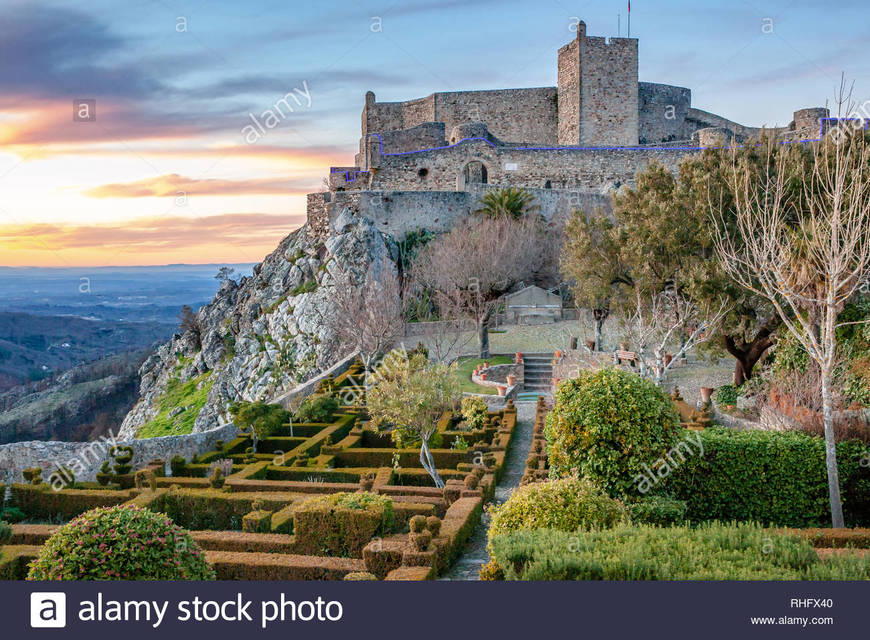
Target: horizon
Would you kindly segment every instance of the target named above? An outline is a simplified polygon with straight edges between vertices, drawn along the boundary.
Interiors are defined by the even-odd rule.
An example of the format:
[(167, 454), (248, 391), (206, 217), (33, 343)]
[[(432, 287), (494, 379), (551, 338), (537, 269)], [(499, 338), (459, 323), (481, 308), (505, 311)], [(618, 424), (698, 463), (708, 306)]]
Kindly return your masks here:
[[(559, 2), (531, 7), (515, 0), (416, 1), (399, 4), (355, 3), (352, 8), (274, 5), (263, 10), (223, 1), (203, 6), (192, 2), (116, 8), (106, 0), (70, 5), (56, 0), (5, 2), (7, 33), (0, 50), (0, 190), (0, 264), (14, 268), (116, 268), (185, 265), (255, 264), (273, 251), (282, 238), (305, 222), (305, 194), (320, 190), (330, 166), (349, 165), (360, 140), (359, 117), (368, 89), (381, 101), (409, 100), (444, 91), (555, 86), (557, 49), (571, 40), (577, 18), (586, 21), (590, 36), (626, 36), (626, 3), (622, 0), (568, 7)], [(763, 6), (677, 1), (662, 3), (634, 2), (631, 36), (640, 40), (640, 80), (684, 86), (692, 91), (694, 105), (749, 126), (788, 124), (795, 109), (828, 105), (843, 72), (849, 80), (868, 77), (867, 46), (870, 41), (859, 20), (844, 23), (839, 15), (819, 14), (804, 0), (780, 0)], [(276, 101), (291, 93), (293, 111), (276, 127), (246, 140), (245, 129)], [(94, 100), (96, 121), (73, 122), (74, 100)], [(857, 85), (856, 101), (870, 96), (867, 86)], [(856, 0), (844, 0), (839, 9), (861, 8)]]

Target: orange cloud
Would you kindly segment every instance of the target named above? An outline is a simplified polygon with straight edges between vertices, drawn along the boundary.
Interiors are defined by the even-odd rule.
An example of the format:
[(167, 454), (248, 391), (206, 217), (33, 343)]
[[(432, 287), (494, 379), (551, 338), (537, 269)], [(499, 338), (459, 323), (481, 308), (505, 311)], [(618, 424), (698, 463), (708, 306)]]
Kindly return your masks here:
[(135, 219), (124, 223), (99, 225), (37, 224), (0, 225), (0, 247), (5, 265), (122, 265), (162, 264), (178, 261), (180, 255), (185, 262), (257, 262), (275, 248), (282, 238), (304, 223), (304, 215), (246, 214), (226, 214), (194, 218), (173, 216)]
[(116, 183), (104, 185), (86, 190), (85, 195), (96, 198), (176, 197), (180, 193), (187, 195), (248, 195), (252, 194), (265, 195), (304, 195), (312, 191), (316, 185), (309, 179), (284, 180), (272, 178), (241, 180), (213, 179), (196, 179), (173, 173), (126, 183)]

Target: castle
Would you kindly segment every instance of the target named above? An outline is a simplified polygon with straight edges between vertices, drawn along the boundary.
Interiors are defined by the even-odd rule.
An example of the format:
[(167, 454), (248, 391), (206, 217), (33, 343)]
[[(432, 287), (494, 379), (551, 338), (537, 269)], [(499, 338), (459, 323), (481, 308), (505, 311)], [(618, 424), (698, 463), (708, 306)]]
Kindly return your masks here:
[[(402, 102), (377, 102), (373, 91), (366, 94), (362, 117), (362, 133), (354, 167), (331, 167), (327, 192), (308, 195), (309, 233), (327, 235), (329, 225), (345, 208), (372, 219), (386, 232), (398, 237), (421, 227), (436, 231), (448, 229), (454, 220), (474, 209), (482, 188), (512, 186), (531, 190), (544, 217), (580, 207), (607, 206), (609, 192), (633, 181), (635, 174), (654, 160), (675, 171), (681, 158), (705, 148), (748, 139), (761, 132), (761, 128), (748, 127), (693, 107), (689, 88), (638, 81), (638, 39), (587, 36), (585, 22), (578, 23), (576, 38), (558, 50), (557, 87), (434, 93), (424, 98)], [(767, 129), (786, 141), (818, 139), (828, 112), (824, 107), (796, 111), (789, 126)]]

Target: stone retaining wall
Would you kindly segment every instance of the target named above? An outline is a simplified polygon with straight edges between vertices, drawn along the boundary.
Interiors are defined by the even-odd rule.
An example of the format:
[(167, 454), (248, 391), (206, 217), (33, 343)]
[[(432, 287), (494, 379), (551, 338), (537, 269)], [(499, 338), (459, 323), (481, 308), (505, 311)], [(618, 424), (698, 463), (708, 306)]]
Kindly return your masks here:
[(44, 470), (43, 477), (47, 478), (62, 465), (71, 469), (79, 481), (94, 481), (100, 466), (109, 456), (109, 448), (114, 445), (128, 445), (134, 448), (133, 467), (137, 469), (149, 461), (158, 458), (168, 461), (172, 456), (179, 455), (188, 459), (195, 454), (200, 454), (213, 449), (217, 440), (229, 441), (239, 433), (238, 427), (231, 423), (209, 431), (182, 435), (120, 441), (107, 437), (90, 442), (27, 441), (0, 445), (0, 477), (4, 483), (23, 481), (21, 470), (39, 466)]

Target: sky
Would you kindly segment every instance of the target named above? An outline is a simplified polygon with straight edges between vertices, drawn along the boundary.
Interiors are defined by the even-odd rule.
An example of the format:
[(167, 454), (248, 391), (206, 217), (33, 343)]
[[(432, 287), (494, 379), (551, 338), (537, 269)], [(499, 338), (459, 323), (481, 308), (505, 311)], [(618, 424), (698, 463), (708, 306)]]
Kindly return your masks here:
[[(330, 166), (351, 166), (359, 145), (360, 117), (367, 89), (381, 101), (413, 99), (438, 91), (556, 86), (556, 50), (571, 39), (578, 18), (586, 21), (589, 35), (626, 35), (626, 1), (413, 0), (306, 2), (295, 0), (62, 0), (0, 0), (0, 266), (76, 266), (258, 262), (305, 219), (305, 194), (321, 190)], [(691, 87), (694, 106), (751, 126), (787, 125), (796, 109), (824, 105), (832, 99), (843, 74), (855, 83), (858, 102), (870, 97), (870, 37), (863, 0), (839, 0), (835, 6), (808, 0), (634, 0), (631, 37), (640, 38), (640, 80)], [(245, 127), (289, 92), (295, 96), (278, 125), (255, 136)]]

